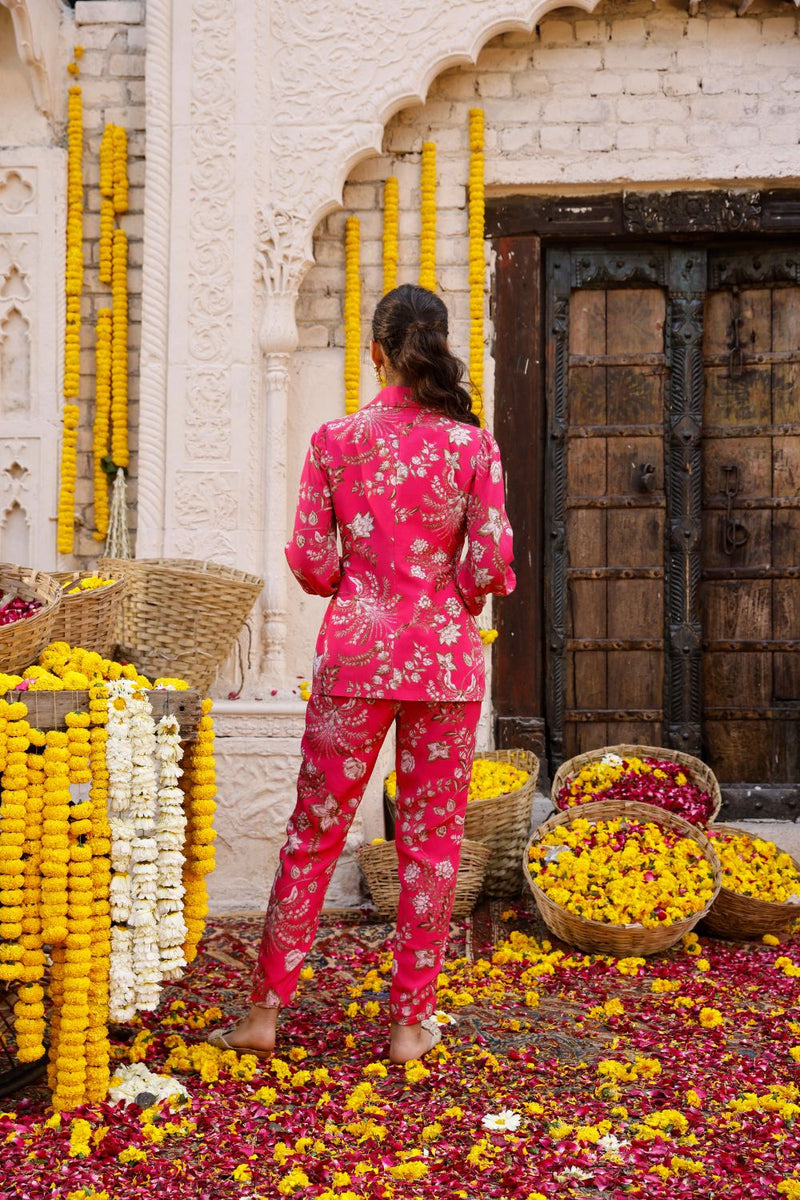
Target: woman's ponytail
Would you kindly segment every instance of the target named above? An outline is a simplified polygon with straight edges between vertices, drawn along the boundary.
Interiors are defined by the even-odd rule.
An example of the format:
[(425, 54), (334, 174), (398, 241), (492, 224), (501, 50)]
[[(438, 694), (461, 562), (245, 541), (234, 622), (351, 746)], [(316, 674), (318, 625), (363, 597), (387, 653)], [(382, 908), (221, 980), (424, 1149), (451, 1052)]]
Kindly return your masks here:
[(471, 411), (471, 396), (463, 384), (464, 364), (450, 351), (447, 340), (447, 311), (443, 302), (429, 290), (415, 285), (405, 284), (387, 293), (376, 307), (372, 325), (373, 339), (380, 343), (391, 364), (402, 376), (421, 405), (464, 423), (479, 426), (478, 417)]

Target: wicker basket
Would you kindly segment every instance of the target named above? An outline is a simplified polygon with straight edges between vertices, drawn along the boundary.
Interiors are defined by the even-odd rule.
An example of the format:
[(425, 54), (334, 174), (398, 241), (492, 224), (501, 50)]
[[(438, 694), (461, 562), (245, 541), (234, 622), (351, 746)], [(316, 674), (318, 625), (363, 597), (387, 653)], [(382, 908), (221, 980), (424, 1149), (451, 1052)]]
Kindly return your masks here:
[(214, 562), (184, 559), (100, 559), (99, 570), (112, 577), (126, 575), (127, 587), (121, 606), (117, 634), (118, 656), (134, 663), (147, 677), (175, 676), (185, 679), (190, 686), (205, 693), (209, 690), (218, 668), (227, 658), (263, 586), (263, 579)]
[(569, 778), (575, 775), (586, 765), (599, 759), (608, 754), (615, 754), (622, 758), (638, 757), (643, 758), (651, 757), (663, 759), (678, 763), (686, 770), (694, 784), (711, 795), (713, 800), (713, 809), (708, 823), (715, 820), (720, 811), (722, 800), (720, 786), (714, 773), (709, 766), (696, 757), (671, 748), (623, 744), (600, 748), (580, 754), (562, 763), (556, 773), (551, 786), (551, 800), (555, 809), (560, 812), (556, 801), (559, 792)]
[(63, 587), (62, 602), (54, 623), (51, 640), (62, 640), (73, 646), (79, 646), (109, 658), (116, 644), (116, 631), (121, 607), (127, 584), (126, 578), (120, 574), (115, 577), (101, 573), (100, 578), (113, 578), (114, 582), (106, 586), (86, 590), (70, 596), (66, 590), (95, 572), (56, 573), (52, 575)]
[[(529, 838), (532, 804), (539, 773), (539, 760), (533, 753), (518, 749), (475, 752), (475, 758), (507, 763), (520, 770), (528, 771), (529, 778), (518, 790), (495, 797), (470, 801), (466, 809), (464, 837), (488, 846), (494, 851), (485, 872), (484, 893), (490, 897), (513, 897), (519, 895), (522, 882), (520, 875), (520, 855)], [(394, 802), (384, 789), (385, 802), (393, 820), (395, 815)]]
[[(721, 865), (704, 833), (697, 827), (673, 814), (644, 803), (617, 801), (589, 803), (557, 814), (541, 825), (535, 832), (524, 852), (523, 869), (543, 921), (557, 938), (586, 952), (614, 955), (618, 957), (650, 955), (668, 949), (695, 926), (709, 911), (719, 891), (721, 879)], [(610, 820), (619, 816), (656, 824), (692, 839), (701, 847), (713, 873), (715, 892), (703, 909), (680, 921), (650, 929), (638, 925), (614, 925), (581, 917), (554, 903), (535, 882), (528, 868), (528, 850), (552, 830), (571, 823), (580, 817), (589, 821)]]
[(31, 568), (0, 562), (0, 593), (12, 591), (26, 599), (36, 599), (42, 602), (42, 608), (30, 617), (0, 628), (0, 670), (4, 673), (18, 673), (36, 662), (43, 649), (53, 640), (52, 633), (61, 602), (62, 595), (61, 586), (53, 576)]
[[(703, 930), (719, 937), (735, 940), (757, 939), (768, 933), (779, 934), (787, 929), (795, 918), (800, 917), (800, 903), (785, 903), (769, 902), (742, 895), (722, 886), (711, 909), (703, 919)], [(724, 824), (714, 824), (714, 830), (741, 835), (746, 831)], [(792, 857), (795, 868), (800, 872), (800, 863)]]
[[(394, 920), (397, 914), (400, 887), (399, 882), (397, 849), (394, 841), (386, 841), (381, 843), (362, 846), (356, 852), (357, 859), (365, 877), (369, 890), (378, 913), (383, 919)], [(468, 916), (474, 907), (483, 884), (485, 867), (492, 853), (489, 847), (466, 839), (462, 840), (460, 865), (458, 870), (452, 916), (458, 918)]]

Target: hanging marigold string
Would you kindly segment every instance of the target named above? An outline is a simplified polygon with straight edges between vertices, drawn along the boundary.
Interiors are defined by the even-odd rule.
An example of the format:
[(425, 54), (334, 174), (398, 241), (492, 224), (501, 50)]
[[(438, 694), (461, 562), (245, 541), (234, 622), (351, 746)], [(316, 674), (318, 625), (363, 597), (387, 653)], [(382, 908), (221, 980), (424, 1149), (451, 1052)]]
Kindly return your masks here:
[(112, 317), (111, 350), (111, 458), (117, 467), (127, 468), (129, 463), (128, 428), (128, 304), (127, 281), (128, 251), (127, 235), (123, 229), (116, 229), (113, 236), (112, 255)]
[(112, 310), (105, 308), (98, 311), (96, 322), (95, 363), (95, 409), (93, 439), (94, 518), (95, 529), (92, 537), (99, 541), (104, 540), (108, 532), (109, 520), (108, 479), (104, 463), (108, 454), (111, 407), (112, 351)]
[(482, 426), (485, 422), (483, 399), (484, 365), (484, 294), (485, 272), (484, 250), (485, 198), (484, 111), (474, 107), (469, 113), (470, 165), (469, 178), (469, 269), (468, 273), (469, 287), (470, 333), (469, 372), (473, 388), (472, 410), (479, 418)]
[(351, 217), (346, 220), (345, 235), (345, 291), (344, 306), (345, 352), (344, 377), (345, 385), (345, 409), (348, 414), (358, 411), (360, 392), (361, 289), (360, 278), (360, 224), (358, 218)]
[(435, 274), (436, 226), (436, 147), (434, 142), (424, 142), (422, 149), (421, 172), (421, 200), (420, 209), (421, 221), (419, 284), (430, 290), (435, 290), (436, 284)]
[[(83, 284), (83, 185), (82, 172), (83, 136), (82, 91), (80, 86), (76, 83), (69, 87), (67, 137), (67, 206), (65, 284), (66, 308), (64, 342), (63, 396), (64, 400), (60, 485), (57, 520), (57, 548), (60, 554), (72, 554), (74, 544), (75, 490), (77, 474), (77, 435), (79, 416), (77, 401), (80, 381), (80, 360), (81, 296)], [(68, 68), (73, 76), (78, 76), (79, 67), (75, 61)], [(81, 47), (75, 47), (76, 58), (80, 56)]]
[(101, 197), (99, 251), (99, 278), (102, 283), (110, 284), (112, 277), (112, 249), (115, 220), (114, 215), (114, 170), (115, 166), (114, 145), (114, 125), (106, 125), (103, 132), (99, 154), (99, 188)]
[(398, 179), (393, 176), (385, 180), (384, 191), (383, 257), (383, 295), (397, 286), (398, 260), (399, 200), (399, 188)]

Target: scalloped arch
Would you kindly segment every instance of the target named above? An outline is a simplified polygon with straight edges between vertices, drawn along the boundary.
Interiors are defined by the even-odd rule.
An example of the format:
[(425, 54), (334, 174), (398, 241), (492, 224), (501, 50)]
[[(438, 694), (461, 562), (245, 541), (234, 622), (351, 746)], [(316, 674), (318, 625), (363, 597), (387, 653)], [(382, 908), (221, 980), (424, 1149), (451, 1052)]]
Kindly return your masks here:
[[(444, 71), (458, 65), (475, 63), (484, 45), (503, 31), (531, 32), (544, 16), (566, 6), (592, 13), (602, 0), (394, 0), (391, 24), (380, 16), (386, 0), (379, 0), (332, 14), (326, 0), (275, 0), (273, 75), (272, 189), (274, 206), (303, 215), (311, 232), (327, 214), (341, 206), (344, 184), (350, 172), (362, 159), (381, 152), (384, 125), (405, 106), (424, 103), (433, 80)], [(371, 9), (376, 19), (368, 22), (364, 13)]]

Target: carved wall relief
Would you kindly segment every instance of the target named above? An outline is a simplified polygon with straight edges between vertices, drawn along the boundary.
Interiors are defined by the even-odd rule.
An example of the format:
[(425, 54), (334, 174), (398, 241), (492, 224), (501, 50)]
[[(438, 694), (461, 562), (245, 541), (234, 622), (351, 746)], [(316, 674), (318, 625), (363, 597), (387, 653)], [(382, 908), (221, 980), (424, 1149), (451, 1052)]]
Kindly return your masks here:
[(30, 346), (29, 323), (17, 307), (13, 305), (0, 320), (0, 414), (5, 417), (13, 417), (28, 413), (30, 405)]
[(59, 147), (0, 150), (0, 553), (9, 561), (33, 561), (44, 569), (56, 567), (54, 514), (56, 507), (59, 412), (59, 371), (62, 335), (59, 307), (62, 294), (65, 151)]
[(33, 183), (22, 173), (16, 170), (8, 170), (0, 173), (0, 211), (15, 216), (34, 203), (35, 191)]

